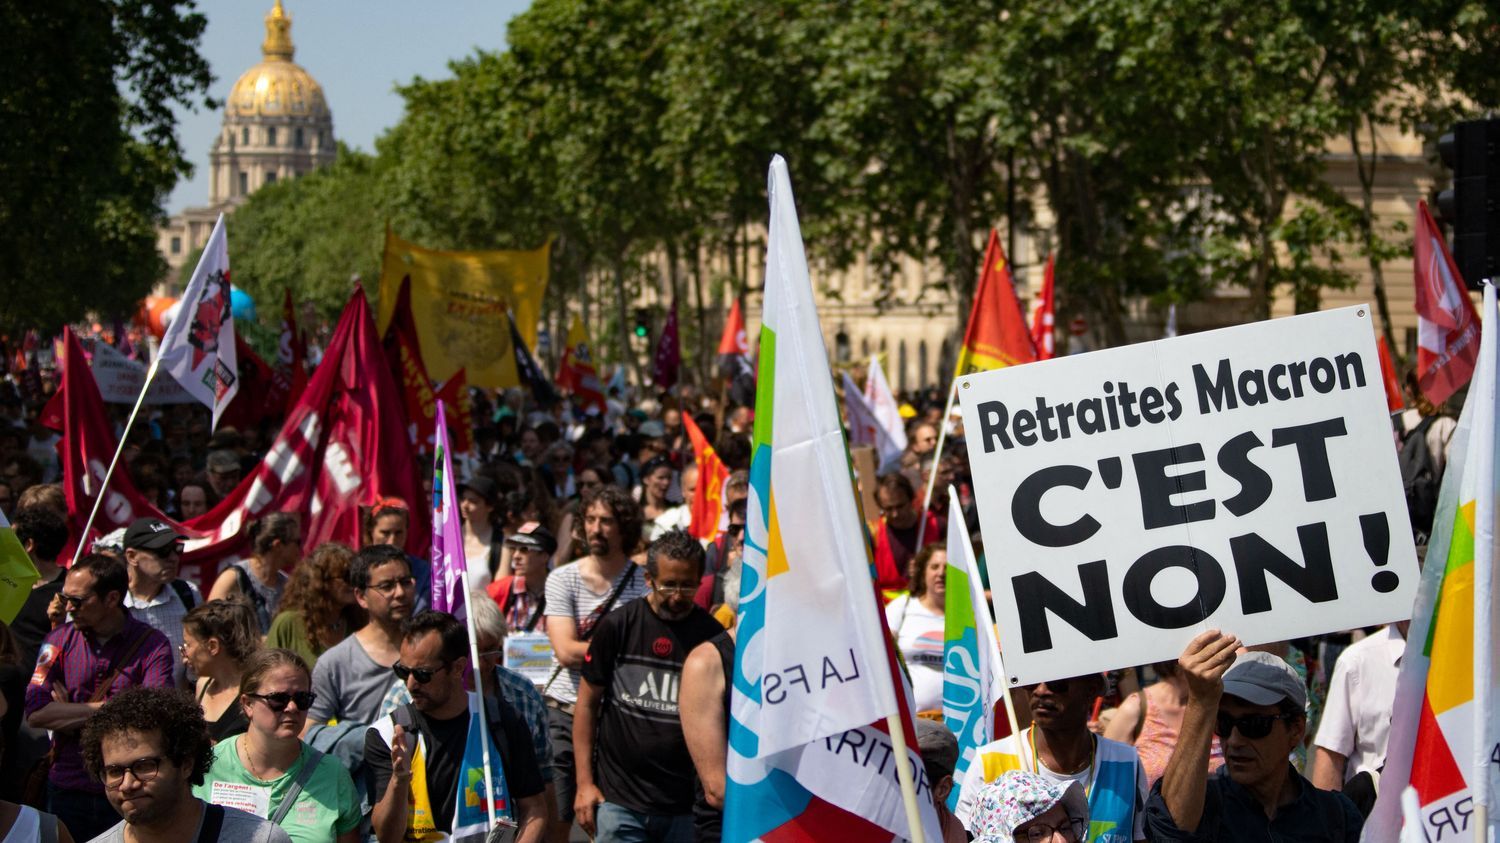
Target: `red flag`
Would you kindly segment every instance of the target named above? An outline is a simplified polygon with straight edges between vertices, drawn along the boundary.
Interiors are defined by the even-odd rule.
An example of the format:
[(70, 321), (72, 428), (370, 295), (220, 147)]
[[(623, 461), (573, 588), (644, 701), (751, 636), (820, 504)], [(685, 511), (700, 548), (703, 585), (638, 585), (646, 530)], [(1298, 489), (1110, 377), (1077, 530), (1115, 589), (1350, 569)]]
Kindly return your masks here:
[(239, 430), (255, 429), (268, 422), (278, 422), (285, 417), (285, 396), (279, 392), (274, 371), (237, 331), (235, 339), (239, 376), (237, 392), (221, 413), (220, 426), (231, 426)]
[(1031, 336), (1038, 360), (1051, 359), (1054, 355), (1054, 325), (1055, 321), (1054, 298), (1054, 271), (1055, 257), (1049, 253), (1045, 269), (1043, 284), (1033, 314), (1031, 326)]
[(289, 289), (284, 289), (283, 314), (275, 375), (276, 390), (284, 405), (289, 409), (307, 387), (306, 357), (306, 338), (299, 332), (291, 293)]
[(700, 540), (711, 541), (716, 538), (723, 509), (722, 490), (730, 472), (720, 459), (691, 415), (685, 412), (681, 416), (683, 426), (692, 444), (699, 475), (691, 506), (691, 521), (689, 533)]
[(669, 389), (677, 383), (681, 360), (678, 324), (677, 304), (674, 298), (668, 318), (657, 344), (653, 363), (652, 382), (657, 389), (664, 390)]
[(572, 392), (583, 408), (596, 407), (601, 414), (608, 408), (592, 357), (592, 348), (586, 328), (581, 317), (574, 313), (567, 335), (567, 343), (554, 380), (561, 387)]
[(733, 303), (722, 332), (718, 351), (718, 355), (736, 355), (749, 356), (750, 348), (744, 319), (739, 300), (735, 299)]
[[(206, 586), (220, 568), (249, 554), (247, 524), (268, 512), (295, 512), (301, 516), (305, 549), (331, 540), (359, 546), (361, 509), (388, 495), (412, 501), (423, 500), (410, 447), (402, 431), (395, 385), (382, 360), (373, 320), (362, 291), (356, 288), (336, 328), (325, 357), (260, 464), (214, 510), (174, 528), (189, 537), (184, 554), (184, 570), (200, 569), (199, 583)], [(76, 337), (68, 332), (64, 380), (66, 437), (62, 444), (64, 487), (73, 537), (80, 534), (116, 444), (104, 405)], [(146, 516), (166, 519), (137, 492), (125, 466), (117, 467), (89, 540)], [(430, 538), (425, 507), (413, 507), (407, 551), (421, 554)]]
[(1010, 271), (996, 232), (992, 228), (955, 372), (955, 378), (971, 373), (1036, 361), (1037, 353), (1014, 291)]
[(1383, 382), (1387, 398), (1388, 411), (1393, 415), (1404, 411), (1405, 404), (1396, 373), (1384, 336), (1377, 336), (1377, 347)]
[(1416, 303), (1418, 318), (1418, 341), (1417, 366), (1419, 385), (1425, 396), (1434, 404), (1440, 405), (1471, 379), (1477, 361), (1480, 331), (1478, 318), (1453, 259), (1424, 201), (1419, 201), (1414, 240)]
[(404, 277), (400, 284), (396, 304), (383, 341), (384, 351), (389, 368), (399, 387), (410, 443), (421, 448), (431, 441), (435, 427), (436, 404), (434, 390), (421, 356), (417, 330), (411, 314), (410, 287), (409, 277)]
[[(454, 453), (466, 453), (472, 445), (472, 406), (466, 380), (466, 370), (461, 368), (435, 391), (435, 399), (443, 402), (447, 409), (447, 419), (451, 432), (451, 445)], [(430, 449), (435, 447), (436, 426), (434, 422), (432, 435), (424, 441), (425, 447)]]

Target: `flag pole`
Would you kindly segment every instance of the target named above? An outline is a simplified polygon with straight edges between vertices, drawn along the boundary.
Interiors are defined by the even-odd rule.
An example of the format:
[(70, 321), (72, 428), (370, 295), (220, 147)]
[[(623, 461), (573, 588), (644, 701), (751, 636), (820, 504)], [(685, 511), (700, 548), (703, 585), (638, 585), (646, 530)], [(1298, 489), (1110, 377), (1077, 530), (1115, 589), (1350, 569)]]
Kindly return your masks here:
[(926, 524), (938, 473), (938, 466), (941, 460), (946, 440), (949, 419), (957, 396), (957, 382), (956, 377), (951, 383), (944, 412), (939, 424), (939, 434), (934, 453), (934, 458), (927, 482), (919, 522), (917, 541), (913, 552), (919, 552), (924, 545)]
[[(487, 833), (493, 831), (497, 823), (495, 809), (496, 796), (493, 787), (493, 779), (490, 749), (490, 730), (487, 720), (487, 709), (484, 696), (482, 667), (479, 660), (476, 631), (471, 601), (471, 590), (468, 586), (466, 568), (462, 582), (465, 611), (465, 620), (476, 694), (479, 702), (477, 707), (481, 735), (482, 761), (487, 797)], [(456, 552), (464, 553), (461, 545)]]
[[(101, 485), (98, 490), (88, 518), (80, 534), (70, 566), (77, 563), (82, 554), (90, 530), (95, 519), (134, 422), (157, 372), (160, 359), (159, 355), (153, 357), (131, 413), (117, 442), (117, 446)], [(65, 365), (76, 365), (70, 355)]]
[[(912, 768), (909, 763), (897, 763), (897, 772), (912, 843), (925, 843), (918, 805)], [(888, 729), (892, 742), (895, 758), (910, 762), (909, 752), (905, 739), (903, 726), (899, 710), (895, 713), (888, 715), (886, 719)]]
[(1490, 767), (1492, 746), (1490, 696), (1492, 677), (1493, 569), (1496, 557), (1496, 493), (1495, 484), (1497, 455), (1495, 451), (1497, 383), (1500, 365), (1492, 322), (1497, 316), (1497, 300), (1495, 282), (1489, 278), (1483, 280), (1483, 305), (1479, 368), (1485, 377), (1478, 383), (1480, 402), (1474, 428), (1481, 434), (1478, 439), (1480, 480), (1476, 489), (1473, 606), (1473, 710), (1474, 714), (1473, 771), (1472, 785), (1475, 822), (1475, 841), (1485, 843), (1489, 840)]

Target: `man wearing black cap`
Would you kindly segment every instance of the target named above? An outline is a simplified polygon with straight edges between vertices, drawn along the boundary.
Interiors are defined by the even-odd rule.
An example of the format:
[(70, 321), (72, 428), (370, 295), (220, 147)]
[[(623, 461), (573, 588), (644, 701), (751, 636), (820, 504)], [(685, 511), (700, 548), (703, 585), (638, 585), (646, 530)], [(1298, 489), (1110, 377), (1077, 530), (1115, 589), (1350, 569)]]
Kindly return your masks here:
[(140, 518), (131, 523), (126, 530), (123, 542), (129, 585), (124, 604), (135, 617), (163, 633), (171, 643), (174, 653), (179, 651), (183, 643), (182, 620), (186, 613), (204, 601), (199, 589), (189, 581), (178, 578), (182, 545), (185, 538), (163, 521), (152, 518)]
[[(1306, 734), (1306, 686), (1289, 664), (1266, 652), (1240, 652), (1239, 639), (1212, 629), (1195, 637), (1178, 661), (1188, 683), (1188, 701), (1177, 743), (1163, 779), (1154, 787), (1146, 807), (1146, 827), (1151, 840), (1213, 843), (1237, 841), (1358, 841), (1364, 821), (1352, 802), (1341, 793), (1318, 790), (1292, 767), (1288, 756)], [(1206, 770), (1211, 739), (1216, 733), (1222, 742), (1226, 764), (1210, 778)]]
[(490, 584), (486, 590), (500, 608), (505, 620), (508, 633), (545, 632), (545, 584), (548, 573), (548, 563), (557, 547), (557, 540), (547, 528), (536, 522), (528, 522), (520, 527), (516, 533), (506, 537), (504, 543), (510, 554), (511, 574)]

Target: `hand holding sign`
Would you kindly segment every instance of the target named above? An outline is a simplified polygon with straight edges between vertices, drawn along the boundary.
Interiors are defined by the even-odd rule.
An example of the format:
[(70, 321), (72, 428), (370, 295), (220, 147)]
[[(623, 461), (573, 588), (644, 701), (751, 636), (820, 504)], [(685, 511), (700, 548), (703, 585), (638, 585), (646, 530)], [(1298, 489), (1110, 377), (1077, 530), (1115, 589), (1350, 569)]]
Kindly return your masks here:
[(1198, 635), (1191, 641), (1178, 660), (1178, 666), (1182, 670), (1187, 683), (1189, 698), (1203, 703), (1216, 705), (1223, 689), (1223, 677), (1234, 661), (1241, 644), (1238, 638), (1217, 630), (1208, 630)]

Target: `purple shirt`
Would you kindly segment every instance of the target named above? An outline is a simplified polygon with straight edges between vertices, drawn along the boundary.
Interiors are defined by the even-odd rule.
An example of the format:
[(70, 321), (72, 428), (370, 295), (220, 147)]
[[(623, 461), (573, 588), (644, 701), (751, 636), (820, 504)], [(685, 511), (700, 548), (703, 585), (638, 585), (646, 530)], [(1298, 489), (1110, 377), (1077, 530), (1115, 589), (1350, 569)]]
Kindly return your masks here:
[[(102, 645), (68, 623), (52, 631), (45, 638), (24, 700), (27, 717), (52, 702), (51, 689), (55, 681), (62, 681), (68, 690), (68, 702), (87, 703), (101, 682), (110, 675), (129, 650), (136, 651), (113, 681), (104, 699), (123, 689), (138, 686), (173, 688), (173, 660), (170, 642), (163, 634), (127, 614), (124, 628)], [(64, 789), (103, 793), (103, 785), (89, 776), (82, 762), (79, 731), (53, 732), (56, 754), (48, 779), (53, 785)]]

